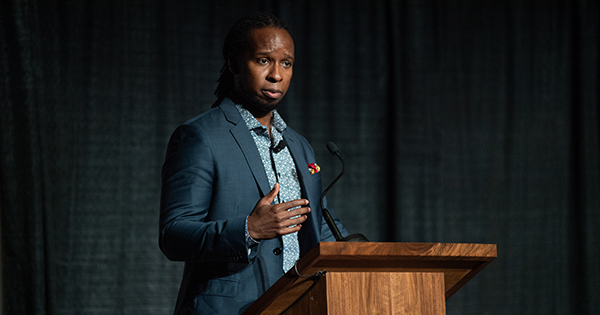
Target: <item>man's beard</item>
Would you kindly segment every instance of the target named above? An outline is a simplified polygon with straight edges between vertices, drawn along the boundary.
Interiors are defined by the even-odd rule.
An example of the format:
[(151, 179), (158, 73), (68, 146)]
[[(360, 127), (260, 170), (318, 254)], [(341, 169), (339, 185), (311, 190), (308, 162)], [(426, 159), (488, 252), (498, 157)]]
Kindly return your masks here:
[(245, 107), (252, 112), (256, 112), (259, 114), (267, 114), (272, 111), (278, 108), (281, 102), (273, 103), (266, 103), (257, 97), (249, 95), (243, 91), (235, 95), (235, 101), (241, 103)]

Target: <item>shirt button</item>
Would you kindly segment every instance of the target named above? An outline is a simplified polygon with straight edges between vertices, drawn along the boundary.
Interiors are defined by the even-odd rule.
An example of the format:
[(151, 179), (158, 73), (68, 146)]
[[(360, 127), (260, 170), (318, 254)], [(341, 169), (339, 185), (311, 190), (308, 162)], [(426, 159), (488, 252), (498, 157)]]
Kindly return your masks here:
[(282, 253), (282, 249), (278, 247), (279, 248), (275, 248), (273, 251), (273, 254), (278, 256), (279, 255)]

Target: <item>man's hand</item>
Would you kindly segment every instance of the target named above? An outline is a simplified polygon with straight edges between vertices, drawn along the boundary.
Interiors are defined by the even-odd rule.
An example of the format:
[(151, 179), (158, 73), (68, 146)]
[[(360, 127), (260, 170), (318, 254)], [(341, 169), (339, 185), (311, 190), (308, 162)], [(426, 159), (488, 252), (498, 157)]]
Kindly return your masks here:
[[(265, 239), (272, 239), (279, 236), (296, 232), (301, 229), (301, 225), (307, 218), (306, 214), (310, 212), (310, 208), (304, 206), (308, 205), (308, 200), (304, 199), (299, 199), (279, 204), (270, 205), (279, 192), (279, 185), (277, 182), (271, 191), (258, 201), (252, 212), (249, 216), (247, 221), (248, 231), (251, 237), (256, 240)], [(288, 211), (290, 208), (301, 207), (296, 209)]]

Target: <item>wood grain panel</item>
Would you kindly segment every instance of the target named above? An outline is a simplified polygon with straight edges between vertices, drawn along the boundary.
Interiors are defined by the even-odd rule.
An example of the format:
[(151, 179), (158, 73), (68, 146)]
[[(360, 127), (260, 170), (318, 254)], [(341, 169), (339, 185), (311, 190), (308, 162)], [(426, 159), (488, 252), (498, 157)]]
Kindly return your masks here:
[(443, 277), (443, 273), (372, 273), (334, 272), (327, 274), (327, 284), (328, 314), (333, 315), (371, 314), (375, 315), (384, 314), (402, 315), (406, 314), (417, 315), (445, 315), (445, 307)]
[[(363, 243), (325, 242), (319, 244), (297, 262), (299, 275), (309, 275), (326, 270), (328, 275), (335, 273), (347, 273), (350, 278), (344, 281), (354, 281), (372, 287), (372, 279), (360, 278), (361, 280), (354, 279), (350, 274), (369, 273), (408, 273), (441, 276), (443, 281), (435, 280), (435, 287), (428, 288), (437, 290), (438, 285), (442, 285), (442, 293), (446, 300), (480, 271), (497, 256), (496, 245), (488, 244), (424, 243), (377, 243), (373, 242)], [(272, 286), (265, 294), (249, 307), (244, 314), (279, 314), (295, 303), (300, 303), (308, 289), (312, 287), (311, 291), (320, 290), (325, 282), (321, 280), (314, 286), (314, 278), (308, 279), (299, 277), (293, 269)], [(412, 295), (401, 287), (393, 287), (395, 282), (387, 282), (386, 286), (393, 288), (386, 292), (395, 298), (388, 301), (380, 299), (382, 291), (353, 290), (355, 299), (378, 310), (384, 310), (389, 303), (396, 303), (394, 299), (404, 299), (403, 305), (411, 305)], [(436, 302), (436, 309), (445, 309), (445, 302)], [(358, 284), (348, 282), (342, 287)], [(423, 281), (429, 276), (420, 276)], [(430, 310), (419, 310), (425, 314)], [(305, 301), (309, 305), (316, 302)], [(325, 303), (331, 306), (331, 301)], [(426, 285), (423, 290), (428, 290)]]

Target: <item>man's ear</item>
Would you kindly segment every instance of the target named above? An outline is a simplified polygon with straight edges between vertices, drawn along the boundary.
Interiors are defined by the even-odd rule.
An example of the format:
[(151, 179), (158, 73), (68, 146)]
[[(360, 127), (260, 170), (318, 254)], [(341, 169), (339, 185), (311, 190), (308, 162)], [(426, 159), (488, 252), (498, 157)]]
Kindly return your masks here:
[(227, 57), (227, 65), (230, 72), (234, 74), (239, 74), (240, 70), (240, 68), (238, 60), (231, 54), (230, 53)]

